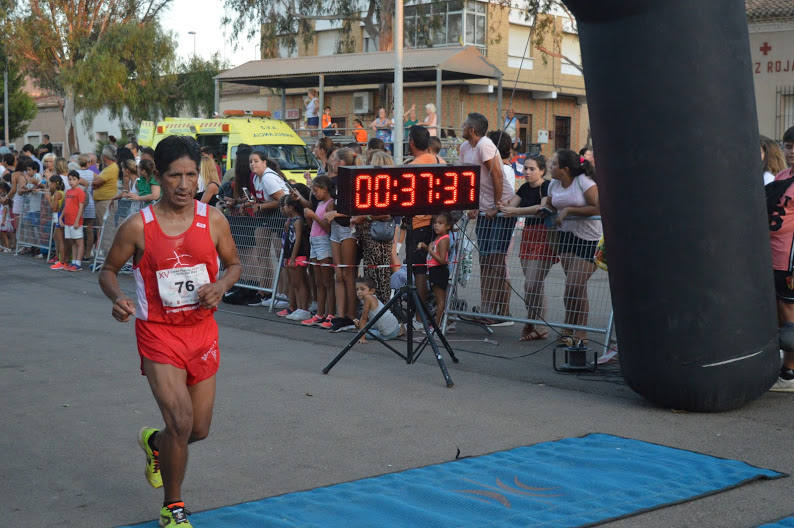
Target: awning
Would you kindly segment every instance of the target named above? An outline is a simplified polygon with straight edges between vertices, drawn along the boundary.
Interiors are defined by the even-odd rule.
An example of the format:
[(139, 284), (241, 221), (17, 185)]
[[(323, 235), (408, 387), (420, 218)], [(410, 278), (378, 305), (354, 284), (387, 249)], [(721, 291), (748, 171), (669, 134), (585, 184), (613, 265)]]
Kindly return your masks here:
[[(250, 61), (216, 76), (217, 81), (278, 88), (304, 88), (318, 86), (319, 75), (324, 75), (324, 86), (333, 86), (356, 84), (372, 84), (391, 83), (394, 79), (394, 52), (361, 53), (260, 60)], [(442, 70), (442, 80), (455, 80), (481, 78), (500, 79), (501, 71), (491, 63), (473, 46), (460, 47), (405, 50), (403, 58), (403, 70), (404, 82), (425, 82), (437, 80), (437, 70)]]

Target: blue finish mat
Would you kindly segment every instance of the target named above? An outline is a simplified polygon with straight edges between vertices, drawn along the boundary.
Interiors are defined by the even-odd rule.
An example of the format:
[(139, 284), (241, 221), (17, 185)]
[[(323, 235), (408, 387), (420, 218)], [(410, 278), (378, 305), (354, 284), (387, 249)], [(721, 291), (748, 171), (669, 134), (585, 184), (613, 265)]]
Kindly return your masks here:
[(758, 528), (794, 528), (794, 515), (777, 521), (759, 526)]
[[(604, 434), (591, 434), (580, 438), (570, 438), (324, 487), (196, 513), (191, 516), (196, 525), (215, 528), (264, 527), (422, 527), (513, 527), (542, 526), (558, 528), (593, 525), (719, 492), (759, 479), (772, 479), (787, 476), (779, 472), (753, 467), (746, 463)], [(139, 528), (157, 526), (152, 522), (135, 525)]]

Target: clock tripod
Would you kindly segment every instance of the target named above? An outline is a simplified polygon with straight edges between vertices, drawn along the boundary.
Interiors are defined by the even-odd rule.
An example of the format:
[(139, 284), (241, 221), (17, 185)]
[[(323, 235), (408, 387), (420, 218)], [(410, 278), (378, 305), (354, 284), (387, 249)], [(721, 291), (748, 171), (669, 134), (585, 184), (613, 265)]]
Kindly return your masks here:
[[(359, 342), (382, 316), (393, 306), (398, 303), (407, 302), (406, 347), (406, 353), (401, 352), (382, 339), (375, 338), (408, 364), (414, 364), (428, 344), (432, 349), (447, 386), (451, 387), (455, 384), (450, 376), (436, 340), (436, 336), (454, 363), (459, 362), (452, 349), (431, 315), (426, 305), (419, 296), (415, 285), (413, 269), (414, 265), (412, 260), (414, 244), (413, 237), (413, 216), (407, 216), (406, 251), (407, 284), (396, 291), (393, 296), (374, 317), (370, 318), (366, 324), (322, 371), (325, 375), (342, 359), (349, 350)], [(413, 321), (416, 315), (420, 317), (425, 333), (425, 338), (415, 348), (413, 338)]]

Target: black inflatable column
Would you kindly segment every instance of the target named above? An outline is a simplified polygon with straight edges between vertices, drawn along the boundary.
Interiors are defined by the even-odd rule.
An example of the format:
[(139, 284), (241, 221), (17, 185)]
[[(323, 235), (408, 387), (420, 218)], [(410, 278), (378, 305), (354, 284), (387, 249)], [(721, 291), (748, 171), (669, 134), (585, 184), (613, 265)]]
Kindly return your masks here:
[(744, 0), (564, 0), (577, 18), (582, 52), (622, 370), (628, 385), (656, 404), (694, 411), (720, 411), (736, 408), (766, 392), (776, 377), (779, 361), (770, 249), (760, 168), (759, 143)]

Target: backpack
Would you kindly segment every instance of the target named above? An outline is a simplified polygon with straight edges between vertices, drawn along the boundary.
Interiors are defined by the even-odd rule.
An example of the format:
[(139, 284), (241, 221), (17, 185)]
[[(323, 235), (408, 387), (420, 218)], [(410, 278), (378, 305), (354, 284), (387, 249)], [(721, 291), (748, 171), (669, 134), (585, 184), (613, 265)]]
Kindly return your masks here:
[(225, 293), (222, 299), (224, 303), (235, 305), (246, 305), (255, 302), (257, 299), (256, 291), (252, 289), (238, 286), (233, 286), (230, 290)]

